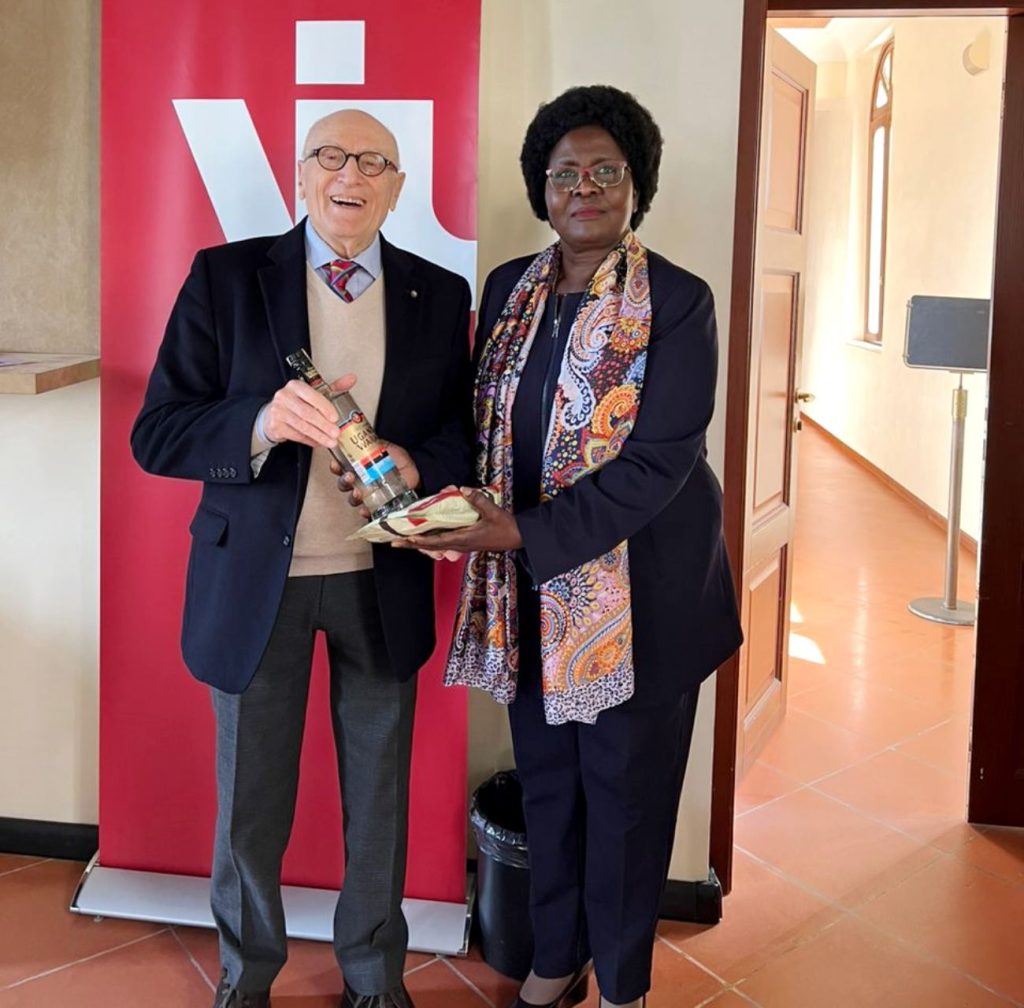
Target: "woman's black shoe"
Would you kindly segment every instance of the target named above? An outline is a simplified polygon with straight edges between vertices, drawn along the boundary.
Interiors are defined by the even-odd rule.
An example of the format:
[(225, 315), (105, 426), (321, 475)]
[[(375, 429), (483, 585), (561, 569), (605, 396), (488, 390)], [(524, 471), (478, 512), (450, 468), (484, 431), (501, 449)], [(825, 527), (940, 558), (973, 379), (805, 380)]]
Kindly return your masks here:
[(571, 1008), (585, 1000), (589, 991), (590, 964), (588, 963), (576, 971), (569, 980), (563, 992), (554, 1000), (542, 1005), (537, 1005), (518, 997), (509, 1008)]

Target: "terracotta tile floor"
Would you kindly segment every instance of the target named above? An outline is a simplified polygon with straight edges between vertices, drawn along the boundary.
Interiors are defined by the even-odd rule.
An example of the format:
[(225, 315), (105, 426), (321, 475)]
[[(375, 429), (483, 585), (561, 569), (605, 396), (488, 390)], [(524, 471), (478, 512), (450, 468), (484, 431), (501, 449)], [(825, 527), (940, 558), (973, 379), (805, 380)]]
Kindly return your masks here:
[[(976, 829), (964, 823), (972, 676), (973, 630), (926, 623), (905, 611), (909, 598), (942, 594), (943, 534), (807, 427), (802, 439), (793, 597), (794, 617), (788, 715), (738, 789), (734, 883), (721, 924), (709, 928), (664, 921), (659, 930), (649, 1008), (916, 1008), (993, 1008), (1024, 1003), (1024, 831)], [(207, 1008), (218, 972), (215, 936), (208, 931), (77, 917), (66, 911), (81, 865), (0, 855), (0, 1008), (121, 1008)], [(517, 988), (474, 955), (462, 961), (410, 954), (406, 980), (419, 1008), (506, 1008)], [(336, 1005), (341, 984), (329, 946), (297, 940), (273, 994), (275, 1008), (325, 1008)], [(963, 554), (960, 597), (973, 598), (974, 558)]]

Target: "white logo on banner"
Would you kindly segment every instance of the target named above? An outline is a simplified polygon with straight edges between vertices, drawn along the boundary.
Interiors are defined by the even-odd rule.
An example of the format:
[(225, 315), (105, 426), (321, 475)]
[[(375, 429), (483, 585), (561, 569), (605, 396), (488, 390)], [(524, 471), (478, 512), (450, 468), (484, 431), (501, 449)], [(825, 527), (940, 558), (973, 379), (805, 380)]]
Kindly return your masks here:
[[(173, 104), (186, 139), (227, 241), (287, 231), (305, 211), (295, 189), (293, 218), (280, 191), (244, 99), (174, 99)], [(301, 157), (301, 145), (313, 121), (343, 107), (359, 108), (376, 117), (398, 137), (403, 170), (408, 174), (398, 206), (389, 216), (384, 228), (394, 244), (409, 249), (464, 276), (475, 292), (476, 242), (458, 238), (443, 228), (433, 210), (433, 102), (429, 100), (345, 100), (298, 100), (295, 107), (295, 158)], [(296, 22), (296, 84), (361, 84), (364, 80), (364, 22), (352, 21)]]

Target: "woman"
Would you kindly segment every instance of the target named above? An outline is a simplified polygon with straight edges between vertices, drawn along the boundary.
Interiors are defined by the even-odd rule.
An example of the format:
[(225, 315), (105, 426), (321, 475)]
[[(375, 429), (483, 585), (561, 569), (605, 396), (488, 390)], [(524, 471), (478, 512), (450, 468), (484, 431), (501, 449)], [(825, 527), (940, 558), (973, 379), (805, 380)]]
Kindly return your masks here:
[(733, 587), (721, 535), (721, 492), (705, 460), (705, 431), (713, 411), (717, 350), (712, 296), (705, 282), (645, 248), (634, 235), (656, 192), (662, 141), (657, 125), (632, 96), (606, 85), (571, 89), (540, 109), (526, 133), (520, 158), (531, 206), (556, 231), (559, 240), (541, 254), (508, 262), (491, 273), (483, 293), (476, 356), (477, 478), (495, 492), (496, 505), (478, 491), (466, 491), (481, 520), (465, 529), (405, 541), (431, 551), (470, 552), (446, 680), (482, 687), (510, 707), (512, 738), (523, 789), (530, 857), (534, 961), (516, 1008), (574, 1005), (585, 997), (590, 953), (604, 1006), (640, 1006), (648, 989), (659, 901), (665, 883), (700, 682), (737, 648), (741, 640)]

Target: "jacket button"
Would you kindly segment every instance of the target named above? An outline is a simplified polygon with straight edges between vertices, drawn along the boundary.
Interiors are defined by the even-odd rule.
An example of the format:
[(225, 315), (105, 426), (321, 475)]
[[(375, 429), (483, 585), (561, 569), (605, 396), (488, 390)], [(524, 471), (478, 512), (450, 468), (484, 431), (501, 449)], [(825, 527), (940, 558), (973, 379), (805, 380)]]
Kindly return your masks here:
[(291, 546), (291, 539), (290, 535), (285, 535), (282, 540), (282, 545), (286, 547)]

